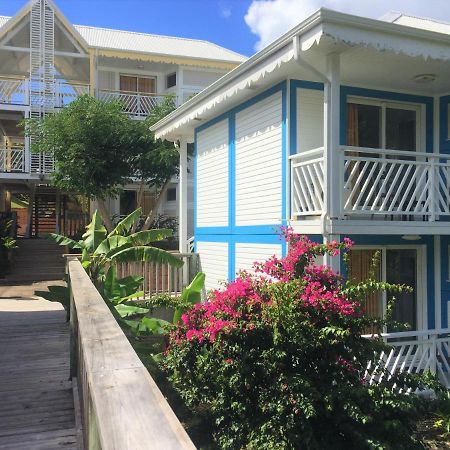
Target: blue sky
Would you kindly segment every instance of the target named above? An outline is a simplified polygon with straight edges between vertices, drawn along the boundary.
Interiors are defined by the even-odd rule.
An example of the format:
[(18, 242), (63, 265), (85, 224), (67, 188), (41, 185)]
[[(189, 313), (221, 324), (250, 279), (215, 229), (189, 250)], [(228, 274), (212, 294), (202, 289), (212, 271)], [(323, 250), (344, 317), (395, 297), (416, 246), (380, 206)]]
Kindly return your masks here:
[[(243, 19), (252, 0), (226, 0), (222, 1), (208, 0), (56, 0), (55, 2), (72, 23), (145, 32), (149, 33), (170, 35), (209, 40), (243, 54), (250, 55), (254, 52), (254, 47), (258, 37), (252, 33)], [(13, 15), (25, 4), (26, 0), (0, 0), (0, 15)]]
[[(248, 56), (265, 46), (308, 16), (322, 6), (349, 13), (374, 18), (379, 18), (390, 10), (401, 11), (408, 14), (437, 19), (450, 22), (450, 0), (221, 0), (54, 0), (71, 22), (75, 24), (89, 25), (208, 40)], [(0, 15), (12, 15), (25, 4), (27, 0), (0, 0)]]

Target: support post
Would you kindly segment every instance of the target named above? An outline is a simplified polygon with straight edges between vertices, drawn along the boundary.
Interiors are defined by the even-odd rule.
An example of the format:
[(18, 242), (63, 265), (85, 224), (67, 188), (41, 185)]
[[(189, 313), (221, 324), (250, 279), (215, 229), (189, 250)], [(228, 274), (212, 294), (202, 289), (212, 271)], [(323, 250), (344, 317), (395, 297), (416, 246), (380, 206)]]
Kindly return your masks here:
[[(340, 240), (340, 236), (332, 234), (328, 232), (328, 227), (333, 220), (338, 220), (341, 216), (341, 202), (343, 194), (343, 188), (341, 180), (343, 181), (343, 168), (341, 164), (342, 159), (339, 151), (340, 139), (340, 55), (336, 53), (332, 53), (327, 56), (327, 82), (325, 83), (324, 98), (324, 137), (325, 181), (325, 209), (323, 217), (324, 222), (324, 243)], [(335, 272), (340, 272), (340, 256), (325, 255), (324, 262), (329, 267)]]
[(25, 234), (26, 239), (27, 238), (31, 238), (32, 234), (33, 224), (33, 216), (35, 197), (35, 193), (36, 189), (35, 185), (30, 186), (29, 199), (27, 214), (27, 226)]
[(89, 54), (90, 66), (90, 84), (89, 95), (95, 98), (98, 85), (98, 79), (97, 60), (97, 56), (94, 50), (91, 50)]
[(327, 77), (329, 81), (325, 83), (324, 102), (324, 147), (326, 186), (326, 216), (330, 219), (338, 219), (341, 215), (341, 207), (342, 187), (340, 183), (342, 168), (339, 163), (341, 162), (339, 150), (340, 142), (340, 55), (335, 52), (327, 56)]
[(185, 138), (181, 138), (179, 145), (180, 164), (179, 173), (179, 196), (178, 200), (179, 214), (178, 224), (179, 246), (180, 253), (188, 253), (187, 242), (188, 237), (187, 234), (187, 222), (188, 214), (187, 209), (188, 170), (187, 141)]
[[(340, 273), (340, 255), (334, 256), (326, 254), (324, 257), (324, 265), (326, 265), (332, 269), (334, 273)], [(329, 234), (324, 236), (324, 244), (334, 241), (340, 242), (340, 240), (341, 236), (336, 234)]]

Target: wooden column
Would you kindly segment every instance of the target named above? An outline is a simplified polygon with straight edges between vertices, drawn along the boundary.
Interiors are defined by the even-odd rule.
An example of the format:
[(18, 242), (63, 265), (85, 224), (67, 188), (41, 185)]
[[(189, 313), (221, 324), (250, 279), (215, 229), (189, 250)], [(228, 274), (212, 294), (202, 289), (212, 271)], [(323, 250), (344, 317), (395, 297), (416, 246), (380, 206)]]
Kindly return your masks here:
[(98, 86), (98, 66), (97, 68), (98, 60), (97, 55), (95, 51), (91, 50), (89, 54), (90, 70), (90, 89), (89, 94), (95, 98)]

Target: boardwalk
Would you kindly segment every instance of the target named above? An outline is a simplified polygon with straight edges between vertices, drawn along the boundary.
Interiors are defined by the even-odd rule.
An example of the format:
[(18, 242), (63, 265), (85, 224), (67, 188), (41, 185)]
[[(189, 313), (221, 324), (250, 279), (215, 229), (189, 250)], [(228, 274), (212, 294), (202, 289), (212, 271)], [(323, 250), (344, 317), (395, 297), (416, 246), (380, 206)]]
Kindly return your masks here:
[(34, 298), (32, 294), (36, 286), (0, 286), (0, 450), (28, 450), (77, 449), (76, 430), (72, 386), (69, 380), (69, 331), (61, 305)]

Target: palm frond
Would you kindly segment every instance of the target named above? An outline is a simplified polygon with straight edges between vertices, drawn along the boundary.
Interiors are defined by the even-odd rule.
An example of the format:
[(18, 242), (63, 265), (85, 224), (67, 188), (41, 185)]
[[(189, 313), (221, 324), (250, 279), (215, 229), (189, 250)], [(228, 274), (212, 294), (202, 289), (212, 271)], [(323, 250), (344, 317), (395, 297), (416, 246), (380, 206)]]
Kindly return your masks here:
[(146, 246), (137, 246), (135, 247), (127, 248), (116, 253), (111, 258), (112, 260), (118, 262), (152, 262), (158, 264), (167, 264), (179, 268), (183, 266), (183, 261), (174, 254), (158, 248)]
[(133, 245), (137, 246), (150, 244), (148, 243), (159, 241), (172, 236), (174, 231), (170, 229), (153, 229), (151, 230), (140, 231), (130, 235), (129, 237), (133, 244)]
[(116, 235), (122, 235), (125, 233), (129, 232), (132, 227), (136, 221), (140, 218), (142, 213), (142, 209), (138, 208), (123, 219), (119, 222), (113, 230), (109, 233), (108, 237), (110, 237)]
[(69, 238), (59, 234), (53, 233), (52, 233), (48, 235), (48, 238), (53, 240), (58, 244), (62, 246), (68, 246), (69, 248), (76, 249), (74, 248), (82, 249), (83, 247), (82, 243)]

